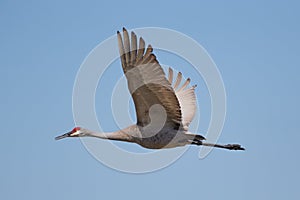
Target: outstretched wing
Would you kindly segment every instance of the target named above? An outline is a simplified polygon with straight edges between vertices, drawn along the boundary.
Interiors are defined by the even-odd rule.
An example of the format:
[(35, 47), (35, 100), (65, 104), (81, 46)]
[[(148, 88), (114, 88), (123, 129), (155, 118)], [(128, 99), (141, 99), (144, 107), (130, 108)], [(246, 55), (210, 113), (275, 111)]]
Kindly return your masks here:
[(168, 80), (174, 89), (181, 108), (182, 118), (182, 122), (184, 129), (188, 129), (189, 124), (190, 124), (194, 117), (196, 109), (196, 97), (194, 92), (196, 85), (192, 86), (193, 87), (188, 87), (190, 82), (190, 78), (187, 78), (180, 88), (179, 86), (181, 83), (182, 77), (182, 73), (178, 72), (177, 76), (175, 81), (173, 83), (173, 70), (169, 67)]
[(120, 32), (117, 32), (120, 56), (121, 57), (122, 67), (128, 83), (128, 87), (133, 99), (135, 105), (137, 118), (137, 125), (144, 127), (151, 123), (151, 118), (155, 119), (160, 117), (162, 113), (154, 111), (152, 113), (151, 106), (158, 105), (162, 106), (166, 116), (165, 122), (163, 126), (178, 129), (181, 125), (182, 120), (180, 104), (170, 83), (166, 78), (164, 72), (156, 58), (156, 56), (152, 53), (153, 49), (149, 44), (145, 52), (145, 41), (140, 36), (139, 43), (137, 43), (137, 38), (134, 32), (131, 32), (131, 41), (127, 31), (124, 27), (123, 30), (123, 39)]

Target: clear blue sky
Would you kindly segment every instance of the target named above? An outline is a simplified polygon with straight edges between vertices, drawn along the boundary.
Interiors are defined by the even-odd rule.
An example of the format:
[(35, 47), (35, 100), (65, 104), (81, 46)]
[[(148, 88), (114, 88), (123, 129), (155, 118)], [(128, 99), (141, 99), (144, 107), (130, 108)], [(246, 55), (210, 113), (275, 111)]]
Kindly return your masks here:
[[(222, 1), (192, 3), (168, 1), (129, 1), (100, 3), (95, 1), (52, 1), (41, 3), (41, 1), (15, 1), (1, 0), (0, 5), (0, 78), (1, 98), (0, 111), (1, 129), (0, 152), (1, 162), (0, 169), (0, 199), (132, 199), (234, 199), (299, 199), (300, 162), (298, 145), (300, 138), (299, 115), (300, 87), (300, 51), (299, 2), (295, 1), (242, 1)], [(84, 58), (96, 45), (123, 27), (132, 28), (155, 26), (175, 29), (190, 36), (204, 46), (216, 63), (222, 75), (227, 93), (227, 116), (220, 142), (239, 142), (248, 149), (244, 152), (232, 152), (216, 149), (203, 160), (198, 159), (199, 147), (192, 147), (179, 160), (169, 167), (154, 173), (135, 175), (118, 172), (99, 163), (86, 150), (78, 139), (56, 142), (53, 137), (74, 127), (72, 112), (72, 90), (77, 71)], [(106, 129), (114, 130), (115, 126), (107, 108), (109, 99), (97, 96), (97, 113), (106, 125)], [(121, 75), (121, 67), (116, 65), (114, 79)], [(205, 102), (199, 102), (201, 107), (205, 107)], [(201, 89), (196, 95), (201, 98)], [(174, 66), (180, 70), (184, 66)]]

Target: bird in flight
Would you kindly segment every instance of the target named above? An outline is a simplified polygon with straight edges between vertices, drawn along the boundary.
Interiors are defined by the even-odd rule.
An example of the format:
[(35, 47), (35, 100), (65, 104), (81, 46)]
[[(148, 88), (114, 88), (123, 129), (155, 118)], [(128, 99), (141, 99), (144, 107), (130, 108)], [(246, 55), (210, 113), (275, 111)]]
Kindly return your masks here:
[(131, 32), (130, 38), (127, 30), (123, 27), (123, 35), (118, 30), (117, 34), (120, 57), (123, 71), (127, 79), (128, 87), (134, 103), (136, 112), (137, 120), (136, 124), (115, 132), (101, 133), (93, 131), (80, 127), (76, 127), (69, 132), (54, 138), (57, 140), (68, 137), (95, 137), (103, 139), (114, 140), (135, 143), (140, 145), (145, 148), (154, 149), (171, 148), (188, 145), (208, 146), (222, 148), (232, 150), (245, 150), (238, 144), (229, 144), (225, 145), (209, 143), (205, 142), (205, 138), (201, 135), (192, 133), (188, 131), (189, 125), (195, 116), (196, 106), (195, 86), (189, 86), (191, 79), (183, 80), (181, 71), (176, 75), (170, 67), (167, 78), (153, 51), (152, 45), (148, 45), (146, 49), (144, 38), (140, 37), (138, 42), (135, 32)]

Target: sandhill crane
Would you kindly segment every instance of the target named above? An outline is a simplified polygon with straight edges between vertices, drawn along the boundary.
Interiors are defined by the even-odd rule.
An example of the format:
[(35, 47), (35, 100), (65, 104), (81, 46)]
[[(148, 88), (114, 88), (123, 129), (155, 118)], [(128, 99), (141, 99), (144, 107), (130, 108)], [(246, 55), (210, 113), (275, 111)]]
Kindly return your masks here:
[(204, 142), (205, 138), (201, 135), (190, 133), (188, 128), (194, 116), (196, 108), (196, 97), (194, 91), (196, 86), (189, 86), (191, 80), (189, 78), (183, 81), (181, 71), (177, 75), (175, 81), (173, 81), (173, 71), (170, 67), (167, 78), (162, 68), (153, 53), (153, 49), (150, 44), (146, 49), (144, 39), (140, 36), (138, 44), (136, 35), (133, 31), (130, 38), (127, 30), (123, 27), (123, 36), (118, 30), (117, 35), (122, 68), (128, 82), (128, 87), (133, 99), (136, 111), (137, 119), (137, 123), (119, 131), (107, 133), (101, 133), (88, 130), (80, 127), (76, 127), (69, 132), (55, 138), (57, 140), (68, 137), (81, 137), (86, 136), (95, 137), (103, 139), (115, 140), (136, 143), (146, 148), (153, 149), (172, 148), (187, 145), (198, 145), (209, 146), (234, 150), (245, 150), (238, 144), (230, 144), (224, 145), (208, 143)]

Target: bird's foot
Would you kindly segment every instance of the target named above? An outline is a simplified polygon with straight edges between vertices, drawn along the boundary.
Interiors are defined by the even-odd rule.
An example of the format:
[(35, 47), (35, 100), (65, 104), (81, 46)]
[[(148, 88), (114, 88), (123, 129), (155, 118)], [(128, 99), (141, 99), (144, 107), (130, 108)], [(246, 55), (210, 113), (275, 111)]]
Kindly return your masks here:
[(195, 135), (195, 136), (194, 140), (201, 141), (202, 140), (206, 140), (206, 138), (204, 136), (200, 135)]
[(200, 135), (194, 135), (194, 137), (191, 142), (191, 144), (198, 145), (198, 146), (203, 144), (202, 141), (202, 140), (206, 140), (206, 138), (204, 136)]
[(228, 144), (223, 146), (226, 147), (224, 148), (231, 150), (244, 150), (246, 149), (240, 146), (242, 145), (236, 144)]

